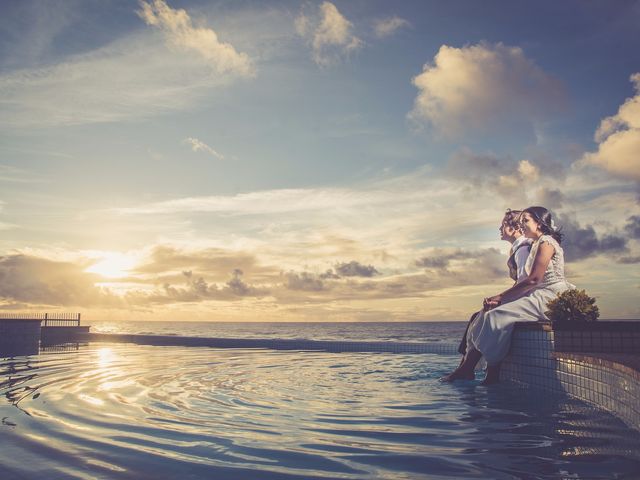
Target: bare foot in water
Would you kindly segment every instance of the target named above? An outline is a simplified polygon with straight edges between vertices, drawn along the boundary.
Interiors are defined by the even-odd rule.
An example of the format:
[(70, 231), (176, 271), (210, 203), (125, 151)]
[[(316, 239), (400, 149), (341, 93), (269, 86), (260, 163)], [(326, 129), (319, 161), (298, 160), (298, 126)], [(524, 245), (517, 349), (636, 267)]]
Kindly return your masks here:
[(452, 382), (456, 380), (475, 380), (475, 372), (468, 372), (455, 370), (449, 374), (444, 376), (439, 379), (440, 382), (448, 382), (446, 383)]

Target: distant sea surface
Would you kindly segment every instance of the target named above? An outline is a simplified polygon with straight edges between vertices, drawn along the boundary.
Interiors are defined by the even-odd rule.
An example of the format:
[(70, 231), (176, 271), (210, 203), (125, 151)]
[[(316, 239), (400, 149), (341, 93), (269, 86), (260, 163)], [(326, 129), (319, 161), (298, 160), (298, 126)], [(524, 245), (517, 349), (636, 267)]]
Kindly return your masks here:
[(232, 338), (268, 338), (291, 339), (357, 341), (422, 342), (458, 342), (467, 324), (463, 321), (429, 322), (365, 322), (323, 323), (319, 322), (307, 323), (284, 322), (177, 322), (120, 321), (95, 321), (90, 323), (92, 333), (113, 333)]

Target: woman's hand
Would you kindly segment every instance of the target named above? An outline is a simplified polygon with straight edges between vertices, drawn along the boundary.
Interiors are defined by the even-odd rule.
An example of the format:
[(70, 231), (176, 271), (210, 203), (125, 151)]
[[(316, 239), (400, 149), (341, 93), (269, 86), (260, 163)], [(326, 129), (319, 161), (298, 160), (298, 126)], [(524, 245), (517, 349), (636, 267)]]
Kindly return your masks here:
[(485, 298), (483, 301), (483, 307), (485, 311), (488, 311), (500, 305), (502, 301), (502, 294), (499, 294), (494, 296)]

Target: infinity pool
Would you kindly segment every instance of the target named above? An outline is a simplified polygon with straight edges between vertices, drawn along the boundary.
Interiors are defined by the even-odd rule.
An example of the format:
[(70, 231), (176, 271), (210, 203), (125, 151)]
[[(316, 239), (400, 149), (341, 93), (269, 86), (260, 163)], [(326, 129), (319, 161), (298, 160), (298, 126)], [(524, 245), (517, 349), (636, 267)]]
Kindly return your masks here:
[(117, 344), (95, 344), (68, 351), (44, 352), (37, 356), (0, 360), (0, 477), (4, 479), (76, 478), (133, 479), (181, 478), (250, 479), (327, 478), (364, 479), (470, 478), (521, 479), (637, 478), (640, 467), (640, 435), (610, 415), (575, 400), (502, 385), (484, 389), (475, 382), (443, 385), (436, 380), (457, 363), (457, 357), (431, 354), (336, 353), (137, 346)]

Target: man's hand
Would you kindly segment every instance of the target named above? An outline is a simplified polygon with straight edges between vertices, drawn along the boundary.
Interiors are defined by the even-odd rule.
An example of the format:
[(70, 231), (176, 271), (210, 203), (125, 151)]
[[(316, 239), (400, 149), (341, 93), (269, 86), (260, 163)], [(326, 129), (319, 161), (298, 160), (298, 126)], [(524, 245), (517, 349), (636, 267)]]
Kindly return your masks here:
[(499, 294), (494, 296), (485, 298), (483, 301), (483, 308), (486, 312), (500, 305), (502, 300), (502, 295)]

